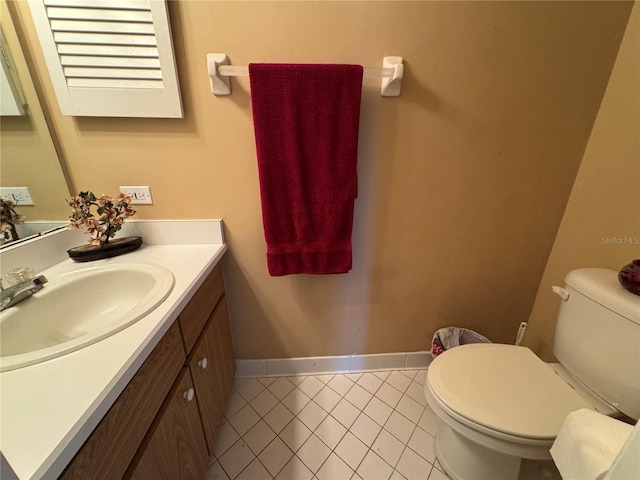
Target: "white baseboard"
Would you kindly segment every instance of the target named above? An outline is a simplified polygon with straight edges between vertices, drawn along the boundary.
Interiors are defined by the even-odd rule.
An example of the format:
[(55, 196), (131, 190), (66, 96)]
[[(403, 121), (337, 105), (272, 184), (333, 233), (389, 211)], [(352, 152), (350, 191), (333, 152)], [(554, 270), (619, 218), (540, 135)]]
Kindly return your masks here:
[(237, 371), (235, 375), (239, 378), (245, 378), (271, 376), (286, 376), (345, 373), (387, 370), (422, 369), (428, 367), (432, 359), (429, 351), (416, 352), (392, 353), (359, 355), (290, 358), (274, 359), (236, 360)]

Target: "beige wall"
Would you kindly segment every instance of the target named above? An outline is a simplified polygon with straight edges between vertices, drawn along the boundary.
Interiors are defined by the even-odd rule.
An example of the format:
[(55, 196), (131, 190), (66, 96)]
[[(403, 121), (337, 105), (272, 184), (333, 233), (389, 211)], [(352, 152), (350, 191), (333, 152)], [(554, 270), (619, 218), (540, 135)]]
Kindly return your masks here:
[[(43, 81), (74, 187), (112, 193), (122, 184), (151, 184), (155, 205), (140, 208), (138, 218), (224, 218), (230, 251), (224, 263), (238, 358), (259, 358), (425, 350), (435, 329), (452, 324), (475, 328), (496, 341), (512, 342), (519, 322), (527, 319), (625, 28), (631, 6), (626, 2), (237, 2), (185, 1), (169, 3), (185, 113), (184, 120), (70, 118), (58, 114), (50, 83)], [(348, 275), (271, 277), (267, 275), (248, 79), (233, 80), (233, 96), (218, 99), (210, 94), (205, 58), (210, 52), (226, 52), (236, 66), (258, 61), (361, 63), (366, 66), (379, 66), (384, 55), (402, 55), (407, 63), (401, 98), (380, 98), (378, 81), (365, 81), (360, 135), (359, 188), (354, 229), (354, 269)]]
[(0, 2), (0, 24), (15, 66), (28, 108), (28, 116), (2, 117), (0, 125), (0, 185), (4, 187), (27, 187), (35, 205), (16, 207), (19, 213), (26, 216), (26, 221), (37, 220), (65, 220), (68, 216), (68, 207), (64, 199), (70, 195), (65, 180), (34, 85), (5, 1)]
[(548, 262), (542, 279), (530, 318), (530, 330), (524, 342), (546, 359), (551, 359), (556, 317), (560, 301), (551, 291), (551, 285), (562, 285), (566, 272), (579, 267), (602, 267), (618, 270), (632, 260), (640, 258), (640, 5), (636, 2), (598, 115)]

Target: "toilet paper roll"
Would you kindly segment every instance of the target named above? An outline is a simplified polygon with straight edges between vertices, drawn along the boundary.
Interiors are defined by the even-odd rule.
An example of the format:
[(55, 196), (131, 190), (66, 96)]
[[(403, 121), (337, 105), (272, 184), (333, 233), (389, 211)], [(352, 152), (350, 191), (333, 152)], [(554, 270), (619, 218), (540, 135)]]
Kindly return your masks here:
[(556, 439), (551, 448), (550, 452), (556, 465), (564, 480), (585, 480), (596, 479), (609, 469), (633, 430), (632, 426), (588, 409), (581, 409), (570, 413), (565, 420)]

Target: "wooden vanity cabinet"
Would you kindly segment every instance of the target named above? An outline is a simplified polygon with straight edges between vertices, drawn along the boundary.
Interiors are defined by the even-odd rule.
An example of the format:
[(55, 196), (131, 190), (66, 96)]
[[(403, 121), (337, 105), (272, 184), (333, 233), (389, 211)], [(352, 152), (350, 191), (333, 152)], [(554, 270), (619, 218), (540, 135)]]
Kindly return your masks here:
[(216, 432), (221, 422), (235, 373), (235, 362), (221, 265), (217, 265), (201, 285), (165, 335), (62, 474), (61, 479), (119, 479), (154, 480), (165, 478), (173, 480), (186, 479), (202, 479), (213, 450)]

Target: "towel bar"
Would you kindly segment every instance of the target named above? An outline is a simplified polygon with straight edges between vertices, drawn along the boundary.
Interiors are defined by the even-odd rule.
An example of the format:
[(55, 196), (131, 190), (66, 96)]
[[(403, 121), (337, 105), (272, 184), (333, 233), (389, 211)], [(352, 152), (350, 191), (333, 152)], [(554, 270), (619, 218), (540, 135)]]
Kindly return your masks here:
[[(226, 54), (222, 53), (215, 53), (211, 54), (207, 54), (207, 61), (208, 71), (212, 93), (217, 96), (231, 95), (231, 86), (230, 77), (248, 76), (248, 67), (244, 66), (233, 66), (229, 65), (230, 61)], [(401, 83), (404, 71), (403, 58), (398, 56), (388, 56), (383, 58), (383, 66), (378, 68), (372, 67), (368, 67), (364, 69), (364, 78), (381, 78), (381, 95), (387, 97), (395, 97), (400, 95), (401, 89)]]

